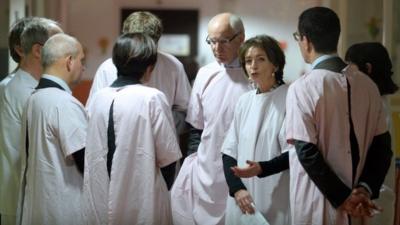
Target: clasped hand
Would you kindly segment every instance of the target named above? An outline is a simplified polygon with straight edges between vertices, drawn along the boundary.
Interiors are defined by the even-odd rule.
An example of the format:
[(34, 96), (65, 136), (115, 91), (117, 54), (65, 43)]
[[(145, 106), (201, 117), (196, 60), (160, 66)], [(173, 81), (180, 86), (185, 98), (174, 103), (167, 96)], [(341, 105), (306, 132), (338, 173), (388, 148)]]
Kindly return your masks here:
[(350, 215), (354, 217), (365, 217), (363, 216), (371, 217), (378, 213), (382, 211), (382, 209), (373, 202), (371, 201), (369, 193), (362, 187), (359, 187), (354, 189), (350, 195), (340, 207), (343, 210)]

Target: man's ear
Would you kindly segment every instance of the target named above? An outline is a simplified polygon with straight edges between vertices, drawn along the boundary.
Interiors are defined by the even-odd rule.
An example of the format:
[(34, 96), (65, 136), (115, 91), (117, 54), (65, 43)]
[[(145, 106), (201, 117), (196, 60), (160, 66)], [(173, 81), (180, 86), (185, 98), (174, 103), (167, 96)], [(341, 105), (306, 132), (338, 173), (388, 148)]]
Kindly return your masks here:
[(24, 55), (22, 48), (20, 45), (16, 45), (14, 48), (15, 52), (21, 57), (25, 56)]
[(34, 57), (40, 59), (41, 57), (41, 55), (42, 45), (38, 44), (34, 44), (32, 47), (32, 53)]
[(70, 72), (72, 69), (73, 60), (71, 55), (69, 56), (67, 56), (66, 61), (66, 67), (68, 72)]
[(370, 75), (372, 74), (372, 64), (370, 63), (366, 63), (365, 66), (366, 66), (367, 74)]

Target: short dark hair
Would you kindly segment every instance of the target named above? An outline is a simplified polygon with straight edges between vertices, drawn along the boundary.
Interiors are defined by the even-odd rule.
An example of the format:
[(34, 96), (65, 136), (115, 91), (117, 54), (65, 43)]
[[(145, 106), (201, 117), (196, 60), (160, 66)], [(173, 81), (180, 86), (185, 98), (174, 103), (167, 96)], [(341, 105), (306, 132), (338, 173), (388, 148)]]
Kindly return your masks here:
[(16, 21), (11, 27), (10, 32), (8, 38), (8, 43), (10, 54), (12, 58), (16, 63), (20, 63), (21, 58), (20, 56), (15, 49), (17, 47), (21, 47), (21, 35), (27, 23), (28, 24), (32, 19), (32, 17), (25, 17)]
[(332, 53), (337, 51), (337, 47), (341, 29), (340, 26), (340, 21), (336, 13), (332, 10), (328, 8), (324, 7), (314, 7), (306, 10), (299, 16), (298, 31), (301, 37), (305, 36), (312, 43), (314, 47), (316, 52), (326, 54)]
[(142, 78), (147, 68), (155, 64), (157, 59), (157, 48), (155, 43), (153, 39), (149, 36), (143, 33), (127, 33), (120, 36), (117, 40), (113, 48), (112, 60), (116, 67), (118, 76), (128, 76), (138, 80)]
[[(398, 90), (398, 86), (394, 82), (391, 77), (393, 73), (392, 68), (392, 63), (388, 53), (385, 47), (381, 43), (377, 42), (365, 42), (352, 45), (347, 51), (345, 56), (345, 60), (350, 62), (356, 64), (360, 70), (369, 76), (377, 85), (381, 95), (392, 94)], [(369, 74), (366, 64), (371, 63), (372, 69)]]
[(275, 77), (277, 84), (284, 84), (283, 77), (283, 71), (285, 64), (285, 57), (284, 53), (280, 47), (278, 42), (273, 38), (267, 35), (260, 35), (253, 37), (244, 42), (239, 51), (239, 58), (241, 65), (244, 70), (245, 74), (248, 76), (245, 66), (245, 57), (247, 52), (251, 47), (255, 47), (263, 49), (267, 56), (269, 61), (276, 67)]

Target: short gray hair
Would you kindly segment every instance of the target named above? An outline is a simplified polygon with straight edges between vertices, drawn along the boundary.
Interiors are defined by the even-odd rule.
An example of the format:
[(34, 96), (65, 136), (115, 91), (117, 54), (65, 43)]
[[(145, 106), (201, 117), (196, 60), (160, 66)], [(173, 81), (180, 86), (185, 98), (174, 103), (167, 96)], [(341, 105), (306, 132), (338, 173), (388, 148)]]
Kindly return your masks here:
[(77, 39), (73, 37), (63, 33), (59, 33), (49, 38), (44, 45), (41, 52), (41, 62), (44, 69), (45, 69), (54, 64), (58, 60), (67, 56), (71, 56), (74, 58), (78, 56), (80, 49), (80, 44)]
[(242, 21), (240, 17), (234, 14), (231, 14), (230, 17), (230, 22), (229, 20), (231, 28), (236, 32), (244, 32), (244, 26)]
[(33, 46), (36, 44), (44, 45), (44, 44), (50, 36), (51, 36), (56, 33), (62, 32), (62, 29), (60, 28), (58, 23), (52, 20), (45, 18), (34, 18), (24, 29), (21, 35), (21, 46), (23, 50), (24, 53), (27, 54), (31, 52)]

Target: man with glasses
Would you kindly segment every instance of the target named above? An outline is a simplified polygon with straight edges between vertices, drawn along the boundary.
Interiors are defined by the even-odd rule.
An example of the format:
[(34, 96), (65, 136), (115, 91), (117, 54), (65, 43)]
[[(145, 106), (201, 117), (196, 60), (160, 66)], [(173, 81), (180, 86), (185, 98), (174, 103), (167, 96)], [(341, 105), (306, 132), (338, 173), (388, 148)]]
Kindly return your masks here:
[(201, 68), (196, 76), (188, 108), (186, 120), (192, 127), (190, 134), (190, 148), (193, 153), (186, 158), (171, 191), (171, 201), (174, 225), (203, 224), (224, 224), (224, 218), (228, 189), (224, 176), (220, 149), (231, 122), (235, 105), (239, 97), (244, 93), (250, 90), (250, 86), (240, 65), (238, 58), (238, 51), (245, 38), (243, 23), (239, 17), (230, 13), (221, 13), (211, 19), (208, 25), (208, 34), (206, 41), (210, 46), (216, 61)]
[(22, 32), (20, 45), (23, 55), (14, 76), (6, 85), (0, 94), (0, 185), (0, 211), (2, 215), (2, 219), (1, 224), (16, 224), (17, 204), (20, 185), (21, 171), (24, 166), (22, 156), (25, 153), (22, 151), (24, 140), (21, 132), (23, 108), (30, 95), (34, 90), (42, 73), (41, 59), (40, 54), (43, 45), (49, 37), (56, 33), (62, 32), (57, 23), (51, 20), (43, 18), (32, 18), (32, 20), (25, 25)]
[(346, 65), (337, 55), (337, 48), (340, 32), (340, 22), (338, 16), (330, 9), (323, 7), (315, 7), (306, 10), (299, 16), (298, 29), (293, 35), (298, 44), (305, 62), (311, 64), (312, 70), (297, 80), (289, 87), (287, 98), (286, 134), (288, 142), (294, 144), (296, 151), (289, 153), (290, 164), (291, 196), (292, 214), (292, 224), (348, 225), (350, 216), (356, 217), (371, 216), (377, 208), (369, 199), (378, 197), (380, 188), (389, 167), (392, 154), (390, 147), (390, 136), (387, 130), (384, 112), (377, 87), (367, 76), (354, 67)]

